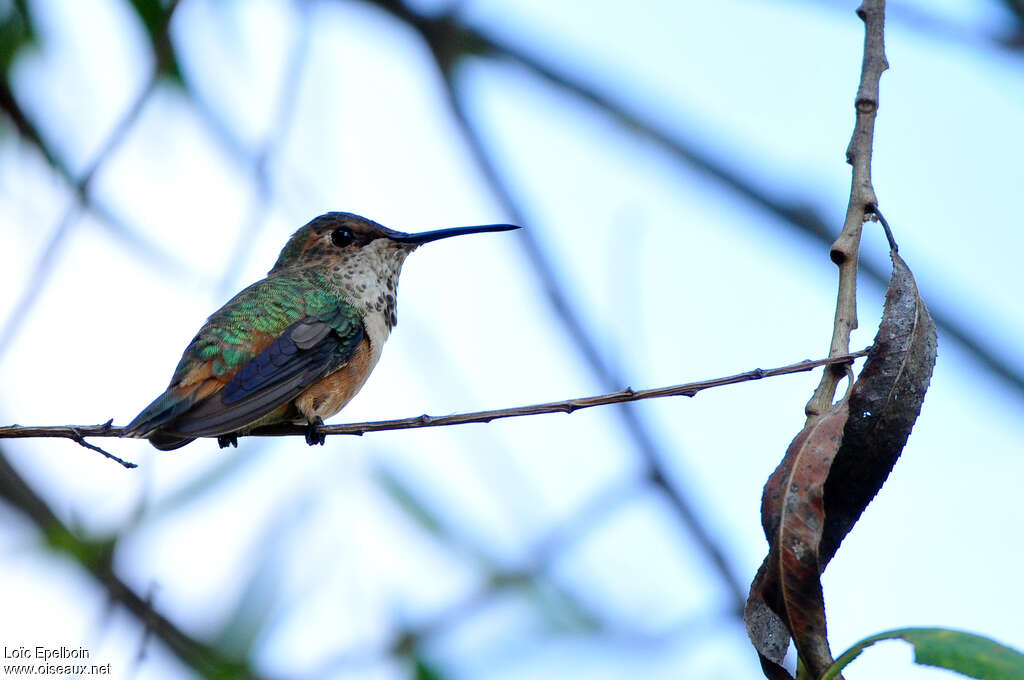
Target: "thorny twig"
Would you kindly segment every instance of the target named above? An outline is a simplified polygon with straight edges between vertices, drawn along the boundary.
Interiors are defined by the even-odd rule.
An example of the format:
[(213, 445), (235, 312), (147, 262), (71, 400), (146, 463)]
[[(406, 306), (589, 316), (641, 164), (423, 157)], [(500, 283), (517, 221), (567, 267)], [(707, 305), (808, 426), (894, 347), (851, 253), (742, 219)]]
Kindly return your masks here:
[[(491, 422), (498, 419), (556, 413), (568, 413), (592, 407), (674, 396), (694, 396), (703, 390), (772, 377), (808, 371), (820, 366), (844, 366), (868, 353), (864, 350), (826, 359), (809, 360), (769, 369), (756, 369), (733, 375), (700, 381), (642, 390), (625, 389), (600, 395), (532, 405), (442, 416), (423, 415), (400, 419), (322, 426), (318, 430), (326, 435), (361, 435), (372, 432)], [(124, 428), (108, 423), (90, 426), (24, 426), (20, 425), (0, 426), (0, 438), (65, 438), (77, 441), (83, 437), (124, 437)], [(305, 435), (306, 428), (299, 425), (279, 425), (262, 427), (241, 436), (282, 436)]]

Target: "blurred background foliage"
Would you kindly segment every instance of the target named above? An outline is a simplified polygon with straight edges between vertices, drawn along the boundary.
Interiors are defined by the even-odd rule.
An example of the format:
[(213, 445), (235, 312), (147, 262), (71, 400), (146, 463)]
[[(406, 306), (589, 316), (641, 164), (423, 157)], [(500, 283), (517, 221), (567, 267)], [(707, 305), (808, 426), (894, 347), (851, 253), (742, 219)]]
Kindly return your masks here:
[[(291, 231), (325, 209), (350, 210), (406, 230), (508, 220), (527, 226), (515, 239), (482, 239), (415, 255), (403, 277), (401, 323), (368, 387), (340, 417), (350, 421), (489, 408), (696, 379), (821, 356), (827, 351), (835, 287), (826, 249), (840, 226), (850, 176), (843, 161), (861, 52), (861, 26), (848, 1), (587, 3), (414, 1), (0, 0), (0, 286), (0, 420), (30, 423), (125, 422), (162, 388), (180, 351), (206, 314), (266, 269)], [(726, 678), (760, 674), (739, 618), (743, 597), (764, 550), (758, 514), (760, 488), (798, 428), (815, 375), (679, 400), (454, 429), (331, 438), (324, 450), (307, 450), (300, 440), (243, 440), (238, 450), (218, 452), (210, 441), (160, 456), (135, 441), (110, 444), (143, 468), (126, 472), (67, 442), (0, 442), (0, 586), (5, 644), (85, 645), (119, 677)], [(888, 52), (875, 154), (875, 189), (940, 328), (940, 360), (924, 412), (897, 471), (827, 573), (825, 583), (834, 648), (882, 628), (924, 623), (973, 629), (1024, 647), (1013, 601), (1022, 514), (1014, 481), (1024, 475), (1018, 426), (1024, 407), (1024, 308), (1019, 271), (1024, 103), (1024, 10), (1019, 2), (907, 2), (889, 2)], [(871, 341), (888, 271), (884, 238), (865, 233), (859, 347)], [(864, 659), (847, 677), (894, 677), (895, 652)]]

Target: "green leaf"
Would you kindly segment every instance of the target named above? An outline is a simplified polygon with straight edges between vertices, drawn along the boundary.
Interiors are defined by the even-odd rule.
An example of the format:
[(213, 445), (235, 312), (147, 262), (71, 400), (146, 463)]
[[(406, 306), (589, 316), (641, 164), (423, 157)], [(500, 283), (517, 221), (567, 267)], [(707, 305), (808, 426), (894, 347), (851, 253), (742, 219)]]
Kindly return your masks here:
[(841, 655), (820, 679), (831, 680), (838, 677), (841, 670), (856, 658), (867, 647), (879, 641), (894, 639), (901, 639), (914, 645), (916, 663), (955, 671), (967, 676), (987, 680), (1024, 680), (1024, 654), (985, 637), (966, 632), (937, 628), (908, 628), (884, 632), (861, 640)]

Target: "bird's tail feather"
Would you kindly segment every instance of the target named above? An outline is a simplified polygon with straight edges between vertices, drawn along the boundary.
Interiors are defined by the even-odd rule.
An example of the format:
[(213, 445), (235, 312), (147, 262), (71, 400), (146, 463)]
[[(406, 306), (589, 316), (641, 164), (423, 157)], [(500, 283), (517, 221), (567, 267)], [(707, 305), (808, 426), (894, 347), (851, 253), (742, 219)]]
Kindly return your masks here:
[[(167, 424), (182, 414), (194, 405), (195, 399), (194, 392), (185, 396), (168, 390), (149, 405), (130, 423), (126, 426), (123, 436), (138, 438), (149, 438), (152, 442), (155, 431)], [(160, 447), (154, 441), (154, 446)]]
[(161, 451), (168, 451), (180, 448), (195, 440), (191, 437), (181, 437), (159, 432), (155, 432), (148, 437), (149, 441), (152, 446)]

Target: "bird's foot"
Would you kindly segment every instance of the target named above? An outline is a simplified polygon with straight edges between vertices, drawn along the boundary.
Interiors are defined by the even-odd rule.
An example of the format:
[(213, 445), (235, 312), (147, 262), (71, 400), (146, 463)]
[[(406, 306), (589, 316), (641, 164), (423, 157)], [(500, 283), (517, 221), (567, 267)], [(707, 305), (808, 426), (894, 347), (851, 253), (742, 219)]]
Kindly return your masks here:
[(323, 420), (320, 416), (316, 416), (307, 426), (305, 434), (306, 443), (310, 446), (319, 445), (324, 445), (327, 435), (318, 429), (324, 425)]
[(237, 439), (237, 433), (231, 433), (229, 434), (221, 435), (217, 437), (217, 441), (220, 448), (223, 449), (232, 446), (236, 448), (238, 444)]

